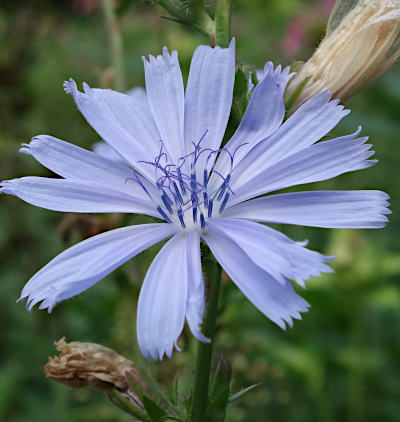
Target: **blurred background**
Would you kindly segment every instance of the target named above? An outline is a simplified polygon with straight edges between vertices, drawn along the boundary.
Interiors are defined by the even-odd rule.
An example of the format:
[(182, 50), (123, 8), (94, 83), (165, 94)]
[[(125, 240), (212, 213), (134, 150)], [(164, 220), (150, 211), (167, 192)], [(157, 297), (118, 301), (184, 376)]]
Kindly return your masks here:
[[(311, 280), (303, 294), (313, 307), (301, 322), (296, 322), (293, 329), (283, 332), (260, 314), (228, 280), (224, 282), (218, 327), (217, 354), (232, 360), (234, 370), (234, 390), (259, 382), (260, 386), (234, 404), (229, 415), (230, 422), (269, 422), (400, 421), (400, 182), (400, 65), (396, 64), (384, 76), (355, 96), (347, 105), (354, 110), (335, 130), (334, 135), (348, 134), (360, 125), (373, 142), (379, 164), (369, 169), (315, 185), (311, 189), (381, 189), (391, 194), (393, 215), (389, 227), (376, 231), (325, 230), (293, 227), (278, 227), (296, 240), (310, 239), (310, 248), (338, 256), (332, 265), (336, 273)], [(33, 207), (13, 197), (1, 196), (0, 212), (0, 422), (124, 422), (132, 419), (112, 406), (102, 393), (85, 389), (73, 390), (45, 378), (41, 370), (48, 356), (56, 353), (52, 342), (66, 335), (67, 340), (94, 341), (113, 348), (126, 357), (140, 360), (135, 333), (135, 316), (137, 297), (145, 271), (158, 248), (150, 249), (109, 276), (88, 291), (59, 305), (50, 315), (36, 309), (30, 314), (16, 300), (29, 277), (65, 248), (87, 237), (122, 224), (139, 222), (141, 217), (61, 214)], [(18, 153), (19, 145), (37, 134), (49, 134), (87, 148), (99, 138), (80, 115), (69, 95), (63, 94), (62, 83), (69, 76), (93, 86), (112, 87), (113, 81), (107, 32), (98, 0), (3, 0), (0, 5), (0, 180), (29, 175), (52, 175), (30, 157)], [(233, 34), (237, 37), (238, 58), (260, 67), (268, 60), (284, 64), (307, 59), (321, 38), (333, 0), (235, 0), (233, 8)], [(124, 45), (124, 62), (129, 87), (144, 85), (141, 55), (158, 54), (164, 45), (178, 50), (183, 73), (187, 75), (192, 53), (199, 43), (209, 43), (206, 38), (179, 25), (159, 18), (165, 11), (141, 0), (119, 0), (117, 9)], [(172, 360), (151, 364), (161, 384), (169, 385), (177, 374), (186, 375), (192, 372), (194, 340), (185, 332), (180, 341), (186, 352), (176, 354)]]

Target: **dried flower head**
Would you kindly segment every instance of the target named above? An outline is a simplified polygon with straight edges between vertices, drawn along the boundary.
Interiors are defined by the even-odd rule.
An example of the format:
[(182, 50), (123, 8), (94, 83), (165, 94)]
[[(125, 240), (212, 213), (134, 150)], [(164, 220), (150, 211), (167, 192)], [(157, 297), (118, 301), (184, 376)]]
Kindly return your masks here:
[(127, 373), (131, 374), (136, 380), (140, 378), (133, 362), (121, 356), (113, 350), (99, 344), (86, 342), (80, 342), (76, 341), (67, 343), (64, 337), (55, 343), (57, 350), (61, 352), (59, 356), (49, 357), (49, 362), (43, 367), (46, 376), (73, 388), (90, 387), (107, 391), (114, 389), (124, 392), (128, 390), (130, 386), (127, 377)]
[(400, 55), (400, 0), (338, 0), (328, 22), (326, 35), (320, 45), (311, 58), (304, 64), (288, 89), (287, 96), (291, 95), (306, 78), (310, 78), (296, 103), (296, 107), (304, 103), (307, 99), (324, 89), (328, 88), (331, 92), (333, 97), (345, 101), (356, 92), (374, 80), (387, 70)]

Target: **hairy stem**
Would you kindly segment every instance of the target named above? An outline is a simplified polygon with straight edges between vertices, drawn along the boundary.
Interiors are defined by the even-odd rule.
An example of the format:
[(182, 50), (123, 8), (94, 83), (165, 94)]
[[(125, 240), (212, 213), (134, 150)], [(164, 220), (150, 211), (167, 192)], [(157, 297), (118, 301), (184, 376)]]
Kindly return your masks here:
[(122, 39), (115, 13), (115, 0), (101, 0), (101, 3), (104, 16), (106, 29), (109, 37), (111, 54), (112, 64), (114, 75), (114, 81), (115, 89), (122, 92), (126, 90), (126, 81), (123, 58), (123, 48)]
[(192, 422), (203, 422), (207, 421), (207, 411), (208, 395), (210, 376), (212, 357), (216, 319), (221, 281), (222, 270), (219, 264), (214, 261), (209, 259), (205, 267), (206, 276), (209, 283), (209, 288), (206, 312), (203, 324), (203, 334), (212, 341), (209, 343), (198, 342), (197, 349), (196, 371), (195, 375), (192, 410)]
[(214, 20), (215, 24), (215, 28), (216, 44), (224, 48), (228, 47), (231, 39), (231, 12), (232, 0), (216, 0), (215, 18)]

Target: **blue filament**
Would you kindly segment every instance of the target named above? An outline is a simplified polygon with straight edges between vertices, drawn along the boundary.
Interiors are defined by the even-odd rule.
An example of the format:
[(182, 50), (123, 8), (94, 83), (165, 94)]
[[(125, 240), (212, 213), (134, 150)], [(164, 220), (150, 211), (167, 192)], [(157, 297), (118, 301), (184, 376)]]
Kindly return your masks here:
[(165, 206), (170, 214), (173, 214), (174, 212), (172, 208), (173, 203), (166, 193), (164, 192), (161, 196), (161, 198)]
[(230, 195), (228, 191), (225, 196), (221, 204), (219, 209), (219, 213), (222, 213), (228, 201)]
[(201, 228), (203, 228), (204, 229), (206, 224), (205, 223), (205, 219), (203, 214), (201, 211), (200, 216), (200, 220)]
[[(232, 153), (225, 148), (214, 150), (207, 148), (203, 148), (201, 144), (207, 133), (207, 130), (197, 143), (193, 142), (193, 151), (179, 158), (176, 164), (168, 162), (168, 156), (161, 141), (160, 151), (153, 162), (141, 161), (154, 167), (156, 183), (162, 203), (161, 206), (154, 200), (136, 173), (133, 178), (143, 189), (153, 202), (157, 210), (163, 219), (169, 223), (176, 221), (176, 217), (169, 217), (176, 214), (182, 228), (186, 228), (185, 219), (185, 213), (192, 209), (192, 219), (195, 224), (199, 223), (202, 229), (206, 227), (206, 219), (212, 217), (214, 202), (217, 201), (219, 213), (223, 212), (228, 202), (230, 195), (235, 195), (230, 186), (234, 157), (239, 148), (246, 144), (241, 145)], [(210, 158), (223, 153), (227, 154), (231, 165), (223, 175), (215, 169), (211, 169)], [(210, 173), (216, 173), (221, 179), (218, 188), (212, 191), (207, 191)], [(208, 153), (207, 161), (199, 160), (200, 155)], [(201, 182), (196, 179), (202, 171)], [(201, 161), (203, 169), (195, 168), (200, 166)]]
[(160, 206), (157, 206), (157, 210), (163, 218), (163, 219), (169, 223), (172, 223), (172, 220), (171, 220)]
[(229, 173), (228, 175), (223, 183), (223, 184), (220, 191), (218, 196), (217, 199), (219, 201), (221, 200), (225, 192), (227, 187), (228, 187), (231, 176)]
[(180, 185), (181, 190), (184, 196), (185, 194), (186, 196), (186, 191), (185, 184), (183, 180), (182, 174), (180, 168), (177, 168), (177, 174)]
[(181, 225), (183, 229), (186, 227), (183, 216), (182, 208), (178, 209), (178, 217)]
[(197, 206), (194, 206), (193, 209), (193, 222), (196, 223), (197, 221)]
[(208, 218), (211, 218), (212, 214), (213, 206), (213, 201), (211, 198), (208, 203)]
[(181, 205), (183, 204), (183, 199), (178, 187), (176, 183), (177, 182), (173, 182), (173, 186), (175, 191), (176, 196), (178, 200)]

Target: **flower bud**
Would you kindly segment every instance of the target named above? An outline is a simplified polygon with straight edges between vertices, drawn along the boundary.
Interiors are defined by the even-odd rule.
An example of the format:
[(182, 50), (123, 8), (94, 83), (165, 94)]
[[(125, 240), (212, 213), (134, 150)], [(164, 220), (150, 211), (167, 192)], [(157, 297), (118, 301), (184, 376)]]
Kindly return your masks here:
[(105, 391), (116, 389), (121, 392), (127, 392), (130, 386), (127, 374), (139, 380), (140, 376), (133, 363), (120, 355), (113, 350), (95, 343), (81, 342), (75, 341), (67, 344), (64, 337), (55, 343), (57, 350), (61, 352), (59, 356), (49, 357), (49, 361), (43, 368), (46, 376), (74, 388), (78, 388), (87, 386)]
[(295, 108), (300, 105), (313, 95), (325, 89), (329, 89), (334, 97), (345, 101), (356, 92), (374, 80), (389, 68), (400, 55), (400, 0), (337, 0), (329, 20), (326, 35), (313, 55), (301, 68), (286, 93), (288, 99), (305, 79), (310, 78), (296, 101)]

